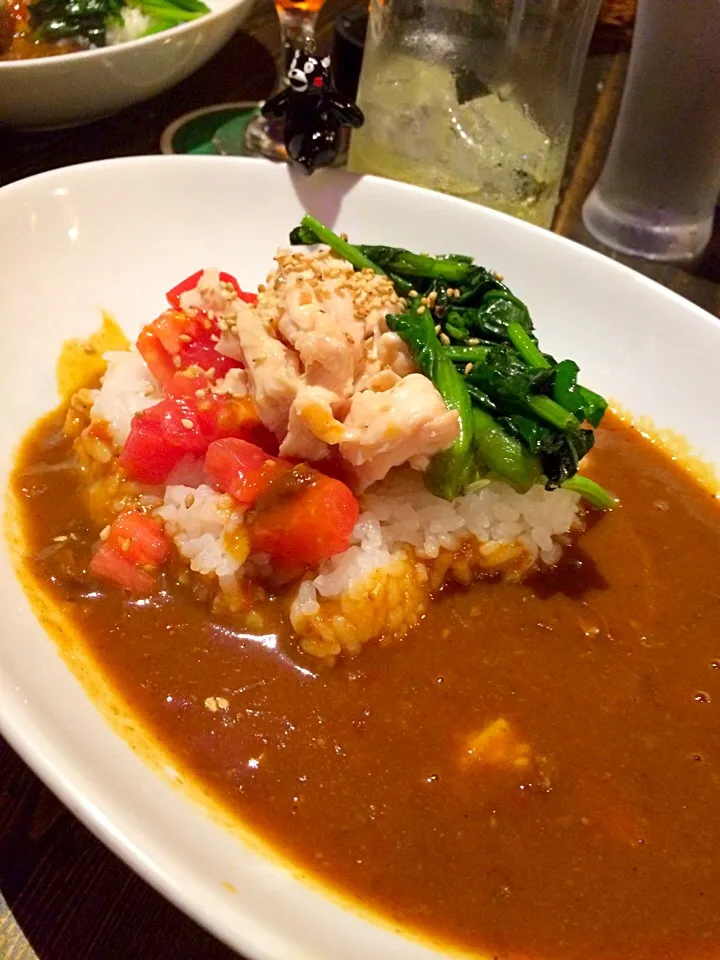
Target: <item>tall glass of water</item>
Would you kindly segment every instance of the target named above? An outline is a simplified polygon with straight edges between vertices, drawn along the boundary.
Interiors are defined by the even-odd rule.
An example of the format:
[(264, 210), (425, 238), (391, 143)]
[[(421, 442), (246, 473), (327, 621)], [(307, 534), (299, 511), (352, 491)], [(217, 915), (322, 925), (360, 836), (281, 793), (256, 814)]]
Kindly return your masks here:
[(619, 251), (652, 259), (678, 261), (693, 259), (706, 247), (712, 233), (714, 210), (720, 191), (720, 0), (640, 0), (626, 86), (609, 154), (600, 179), (585, 203), (582, 216), (587, 228), (598, 240)]
[(376, 174), (425, 186), (499, 209), (546, 227), (551, 224), (564, 166), (581, 72), (601, 0), (372, 0), (358, 99), (366, 124), (352, 135), (349, 164), (354, 172)]

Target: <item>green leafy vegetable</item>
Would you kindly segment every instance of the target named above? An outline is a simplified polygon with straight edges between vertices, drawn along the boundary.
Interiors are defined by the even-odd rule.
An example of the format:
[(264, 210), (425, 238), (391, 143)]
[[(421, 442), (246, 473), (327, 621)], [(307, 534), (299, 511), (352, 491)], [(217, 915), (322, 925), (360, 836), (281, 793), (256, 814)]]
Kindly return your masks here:
[(114, 19), (119, 19), (123, 5), (123, 0), (35, 0), (29, 7), (29, 22), (31, 31), (36, 39), (48, 42), (79, 38), (94, 46), (104, 46), (107, 22)]
[(618, 505), (614, 497), (602, 488), (599, 484), (588, 478), (578, 474), (567, 480), (563, 483), (563, 487), (571, 490), (581, 495), (596, 508), (603, 510), (611, 510)]
[(540, 481), (542, 473), (539, 460), (523, 447), (522, 443), (504, 431), (501, 426), (492, 416), (475, 406), (473, 410), (474, 440), (478, 455), (489, 470), (506, 479), (520, 491), (525, 491)]
[(121, 23), (124, 9), (135, 8), (149, 19), (149, 25), (145, 33), (151, 34), (192, 20), (210, 11), (202, 0), (33, 0), (29, 7), (30, 15), (30, 29), (35, 39), (47, 42), (69, 39), (84, 41), (90, 46), (104, 46), (107, 42), (107, 31), (110, 26)]
[(325, 243), (359, 269), (371, 269), (392, 279), (398, 294), (410, 300), (408, 312), (387, 317), (388, 327), (402, 337), (422, 372), (432, 380), (448, 406), (459, 411), (462, 432), (452, 447), (436, 456), (426, 474), (426, 484), (432, 492), (451, 500), (487, 474), (498, 476), (522, 491), (543, 480), (548, 490), (560, 486), (576, 491), (597, 509), (612, 509), (616, 500), (593, 481), (577, 474), (579, 463), (595, 443), (593, 429), (600, 424), (608, 404), (603, 397), (578, 383), (578, 366), (571, 360), (558, 361), (541, 351), (527, 306), (510, 291), (499, 276), (462, 255), (431, 256), (389, 246), (353, 245), (333, 232), (308, 215), (289, 237), (293, 244)]
[(384, 270), (369, 259), (360, 248), (351, 244), (309, 215), (305, 215), (300, 226), (290, 234), (290, 244), (297, 245), (323, 243), (331, 247), (335, 252), (353, 265), (357, 270), (370, 269), (379, 274), (384, 274)]

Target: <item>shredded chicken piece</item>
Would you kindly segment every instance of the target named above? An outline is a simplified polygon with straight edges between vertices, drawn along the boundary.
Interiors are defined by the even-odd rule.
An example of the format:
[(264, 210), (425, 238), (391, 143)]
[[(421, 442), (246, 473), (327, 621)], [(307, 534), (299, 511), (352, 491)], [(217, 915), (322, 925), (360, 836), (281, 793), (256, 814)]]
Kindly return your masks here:
[(458, 436), (460, 427), (457, 411), (449, 410), (431, 381), (421, 374), (410, 374), (382, 393), (367, 389), (353, 396), (348, 414), (344, 422), (345, 438), (340, 444), (340, 453), (355, 467), (361, 490), (383, 478), (391, 468), (419, 457), (429, 457), (450, 445)]
[(339, 401), (351, 396), (356, 373), (364, 359), (364, 325), (354, 317), (352, 297), (348, 291), (336, 292), (335, 283), (327, 283), (322, 290), (326, 295), (321, 302), (318, 298), (319, 288), (305, 281), (288, 290), (285, 302), (285, 309), (278, 322), (278, 330), (299, 354), (304, 370), (305, 381), (311, 385), (320, 385), (335, 393)]
[[(387, 327), (385, 316), (405, 309), (390, 280), (369, 270), (360, 272), (328, 251), (313, 254), (278, 251), (276, 268), (260, 291), (257, 305), (250, 307), (224, 288), (221, 296), (216, 292), (218, 312), (228, 319), (229, 332), (222, 326), (221, 351), (234, 357), (233, 343), (246, 365), (248, 385), (263, 423), (279, 437), (281, 456), (317, 461), (326, 458), (333, 446), (339, 446), (341, 455), (355, 468), (361, 490), (385, 476), (392, 467), (408, 462), (416, 469), (425, 469), (432, 455), (450, 445), (459, 433), (458, 413), (449, 410), (432, 383), (417, 371), (405, 342)], [(209, 298), (204, 279), (198, 306), (208, 307)]]
[(297, 355), (274, 336), (257, 311), (237, 300), (234, 330), (242, 349), (251, 385), (251, 390), (260, 417), (264, 424), (281, 439), (287, 433), (290, 411), (300, 386), (300, 373)]
[(281, 456), (295, 457), (313, 461), (324, 459), (328, 455), (330, 446), (341, 442), (345, 432), (343, 424), (334, 417), (332, 406), (335, 395), (324, 387), (302, 385), (290, 410), (288, 430), (279, 450)]

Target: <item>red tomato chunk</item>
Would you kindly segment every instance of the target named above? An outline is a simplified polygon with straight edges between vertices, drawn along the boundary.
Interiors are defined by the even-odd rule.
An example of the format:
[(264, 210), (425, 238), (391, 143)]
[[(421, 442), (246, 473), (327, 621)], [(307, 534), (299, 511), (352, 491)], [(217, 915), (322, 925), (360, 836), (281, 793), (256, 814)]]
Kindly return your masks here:
[(119, 516), (112, 524), (107, 538), (99, 547), (91, 560), (90, 571), (94, 576), (134, 593), (149, 593), (154, 584), (153, 571), (166, 560), (169, 552), (169, 542), (159, 523), (151, 517), (135, 511), (127, 511)]
[(211, 373), (211, 378), (215, 380), (224, 377), (229, 371), (244, 366), (239, 360), (223, 355), (216, 349), (220, 333), (217, 320), (211, 320), (202, 312), (191, 315), (173, 307), (167, 310), (141, 331), (137, 343), (138, 349), (154, 376), (163, 385), (180, 371), (196, 366)]
[(220, 490), (231, 495), (242, 504), (252, 504), (273, 480), (292, 469), (292, 465), (281, 459), (268, 454), (260, 447), (242, 439), (228, 438), (215, 441), (208, 449), (205, 461), (205, 470), (213, 479)]
[(158, 566), (167, 559), (169, 552), (169, 542), (159, 522), (147, 515), (134, 511), (126, 511), (117, 517), (111, 526), (106, 544), (122, 550), (127, 558), (136, 564)]
[[(168, 384), (174, 394), (133, 418), (129, 435), (120, 457), (120, 463), (134, 480), (151, 484), (164, 483), (171, 471), (185, 455), (203, 456), (213, 442), (223, 437), (256, 437), (265, 434), (251, 397), (216, 396), (205, 388), (203, 396), (199, 398), (191, 391), (180, 393), (177, 386), (184, 378), (177, 376)], [(187, 381), (191, 384), (202, 382), (199, 377)]]
[(255, 516), (251, 519), (250, 530), (253, 550), (268, 553), (275, 559), (291, 564), (313, 565), (348, 549), (350, 536), (359, 516), (359, 505), (354, 495), (345, 484), (304, 465), (300, 465), (272, 484), (257, 503)]

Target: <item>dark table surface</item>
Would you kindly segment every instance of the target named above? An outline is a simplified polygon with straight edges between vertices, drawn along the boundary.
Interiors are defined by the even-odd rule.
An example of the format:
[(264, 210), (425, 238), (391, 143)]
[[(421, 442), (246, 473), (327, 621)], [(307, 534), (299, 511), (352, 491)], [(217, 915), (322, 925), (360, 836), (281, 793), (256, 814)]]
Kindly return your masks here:
[[(52, 796), (5, 742), (0, 739), (0, 960), (212, 960), (236, 956), (164, 900), (111, 853)], [(206, 67), (171, 91), (103, 121), (72, 130), (27, 134), (0, 129), (0, 185), (63, 165), (111, 157), (158, 153), (161, 132), (178, 115), (213, 103), (260, 99), (268, 94), (274, 82), (274, 64), (279, 45), (277, 23), (271, 0), (257, 0), (242, 29)], [(627, 35), (601, 30), (596, 32), (584, 74), (564, 184), (554, 226), (555, 231), (600, 250), (581, 225), (580, 208), (601, 167), (612, 131), (627, 64)], [(720, 217), (712, 243), (700, 261), (689, 268), (618, 258), (713, 313), (720, 316)], [(334, 17), (352, 4), (346, 0), (328, 0), (319, 22), (320, 46), (328, 49)]]

